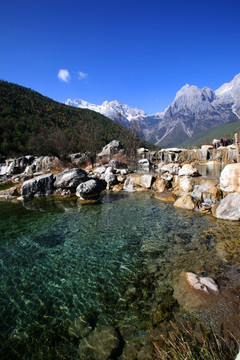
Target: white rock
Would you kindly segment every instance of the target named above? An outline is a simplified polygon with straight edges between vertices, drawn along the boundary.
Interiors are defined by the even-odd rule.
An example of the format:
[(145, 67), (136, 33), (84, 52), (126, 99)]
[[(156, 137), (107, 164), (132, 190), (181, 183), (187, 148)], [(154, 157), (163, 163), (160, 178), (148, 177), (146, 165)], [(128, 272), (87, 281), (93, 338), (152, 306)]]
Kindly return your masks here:
[(240, 220), (240, 193), (229, 193), (225, 198), (221, 200), (218, 206), (213, 214), (218, 218), (222, 219), (231, 220)]
[(227, 192), (239, 192), (240, 194), (240, 163), (235, 163), (237, 164), (230, 164), (226, 165), (224, 169), (222, 170), (220, 180), (220, 187), (222, 191)]
[(179, 171), (179, 176), (199, 176), (199, 173), (197, 169), (191, 165), (189, 164), (185, 164)]

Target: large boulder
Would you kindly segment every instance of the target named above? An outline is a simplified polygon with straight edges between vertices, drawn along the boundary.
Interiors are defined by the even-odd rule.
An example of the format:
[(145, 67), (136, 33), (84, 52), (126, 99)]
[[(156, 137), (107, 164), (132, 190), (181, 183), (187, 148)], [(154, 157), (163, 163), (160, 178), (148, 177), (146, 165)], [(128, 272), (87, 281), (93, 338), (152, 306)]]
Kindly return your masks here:
[(91, 179), (84, 182), (79, 185), (78, 186), (76, 190), (76, 195), (82, 199), (87, 200), (89, 199), (96, 200), (98, 199), (100, 194), (106, 187), (106, 182), (101, 180), (95, 179)]
[(229, 193), (225, 198), (221, 200), (217, 207), (213, 210), (213, 215), (218, 218), (222, 219), (231, 220), (240, 220), (240, 193)]
[(154, 182), (152, 187), (154, 191), (158, 192), (156, 193), (161, 193), (167, 190), (170, 186), (170, 182), (161, 178), (157, 178), (155, 182)]
[(194, 176), (192, 177), (198, 176), (200, 175), (197, 169), (191, 165), (190, 164), (186, 164), (184, 165), (183, 165), (181, 169), (179, 171), (178, 175), (181, 176)]
[(55, 176), (54, 187), (64, 189), (75, 190), (79, 184), (87, 180), (87, 173), (83, 170), (78, 168), (75, 168), (71, 169), (67, 169), (65, 170), (61, 173)]
[(151, 186), (153, 181), (153, 176), (149, 174), (140, 175), (142, 174), (138, 175), (135, 175), (131, 178), (133, 178), (133, 183), (138, 186), (148, 189), (152, 187)]
[(160, 170), (162, 174), (167, 172), (168, 173), (172, 175), (178, 175), (180, 168), (180, 164), (176, 163), (172, 163), (164, 165), (160, 168)]
[(191, 194), (193, 198), (197, 200), (197, 202), (206, 204), (210, 206), (211, 206), (221, 199), (222, 194), (220, 188), (219, 182), (216, 180), (208, 180), (202, 179), (198, 185), (195, 185), (193, 190)]
[(161, 178), (167, 181), (171, 181), (172, 180), (174, 176), (178, 174), (180, 169), (180, 165), (175, 163), (171, 163), (162, 166), (158, 168), (158, 170), (161, 174)]
[(194, 186), (195, 183), (193, 178), (190, 176), (179, 176), (175, 175), (173, 178), (172, 185), (173, 191), (175, 195), (180, 196), (190, 192), (193, 190)]
[(189, 210), (193, 210), (195, 206), (193, 199), (190, 194), (184, 194), (183, 196), (179, 198), (175, 201), (174, 206), (180, 208)]
[(240, 194), (240, 163), (235, 163), (237, 164), (230, 164), (226, 165), (224, 169), (222, 170), (220, 180), (220, 187), (222, 191), (227, 192), (239, 192)]
[(111, 159), (112, 156), (121, 152), (123, 152), (123, 145), (120, 141), (114, 140), (112, 141), (106, 145), (98, 155), (99, 158), (102, 158)]
[(45, 174), (29, 180), (28, 180), (23, 183), (21, 191), (21, 195), (23, 199), (26, 199), (33, 196), (37, 196), (48, 195), (52, 193), (53, 187), (53, 175), (51, 174)]
[(78, 351), (79, 353), (80, 359), (85, 360), (106, 360), (111, 359), (113, 354), (117, 349), (120, 343), (118, 335), (115, 329), (111, 326), (102, 325), (102, 326), (99, 325), (85, 338), (81, 341), (79, 347)]
[(61, 161), (56, 157), (42, 156), (35, 159), (30, 167), (30, 172), (40, 172), (51, 171), (51, 169), (53, 169), (59, 166), (62, 166)]

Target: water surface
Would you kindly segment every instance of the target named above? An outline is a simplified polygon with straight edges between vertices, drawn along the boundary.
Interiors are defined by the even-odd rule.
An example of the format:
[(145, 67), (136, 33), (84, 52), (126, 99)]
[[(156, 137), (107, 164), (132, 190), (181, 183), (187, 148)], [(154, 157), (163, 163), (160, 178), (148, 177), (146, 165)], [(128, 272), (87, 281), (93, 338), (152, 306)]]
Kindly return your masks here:
[[(156, 289), (148, 283), (146, 289), (142, 289), (144, 276), (151, 274), (158, 278), (159, 292), (172, 282), (172, 275), (178, 269), (182, 268), (193, 271), (210, 271), (223, 263), (221, 256), (216, 256), (215, 241), (202, 235), (213, 229), (218, 229), (219, 223), (211, 217), (192, 212), (175, 209), (172, 205), (155, 199), (148, 194), (129, 193), (104, 195), (102, 203), (94, 205), (81, 205), (75, 200), (60, 201), (51, 197), (33, 200), (25, 203), (0, 202), (0, 322), (0, 351), (2, 359), (78, 359), (77, 352), (78, 343), (69, 338), (68, 328), (72, 321), (87, 313), (91, 315), (92, 322), (117, 326), (121, 322), (131, 323), (144, 334), (149, 329), (142, 323), (148, 320), (152, 303), (157, 296)], [(132, 285), (136, 290), (134, 301), (130, 307), (126, 299), (126, 293)], [(57, 349), (55, 353), (51, 351), (54, 347)]]

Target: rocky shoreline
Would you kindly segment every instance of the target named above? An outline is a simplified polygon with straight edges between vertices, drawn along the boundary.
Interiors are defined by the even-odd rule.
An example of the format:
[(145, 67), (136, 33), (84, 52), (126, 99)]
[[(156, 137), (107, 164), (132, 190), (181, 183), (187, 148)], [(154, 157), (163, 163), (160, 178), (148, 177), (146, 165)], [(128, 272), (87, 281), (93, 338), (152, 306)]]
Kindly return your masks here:
[[(157, 152), (150, 152), (146, 149), (138, 149), (137, 170), (131, 170), (124, 159), (124, 150), (122, 144), (117, 141), (113, 141), (104, 148), (97, 158), (100, 163), (94, 168), (86, 165), (83, 170), (79, 166), (84, 156), (83, 154), (73, 154), (69, 156), (71, 162), (66, 169), (59, 159), (52, 157), (41, 157), (27, 156), (15, 159), (8, 159), (2, 162), (0, 169), (0, 198), (11, 199), (15, 197), (25, 201), (32, 197), (53, 194), (64, 196), (71, 196), (76, 195), (82, 202), (92, 202), (99, 201), (101, 192), (105, 190), (114, 192), (127, 191), (150, 191), (159, 200), (172, 202), (175, 207), (207, 213), (221, 219), (232, 220), (240, 220), (240, 164), (236, 162), (236, 150), (234, 145), (215, 149), (209, 146), (204, 146), (200, 149), (187, 150), (183, 149), (164, 149)], [(211, 166), (223, 164), (227, 164), (222, 171), (219, 179), (209, 179), (201, 176), (194, 165), (203, 164)], [(121, 158), (121, 161), (115, 160)]]

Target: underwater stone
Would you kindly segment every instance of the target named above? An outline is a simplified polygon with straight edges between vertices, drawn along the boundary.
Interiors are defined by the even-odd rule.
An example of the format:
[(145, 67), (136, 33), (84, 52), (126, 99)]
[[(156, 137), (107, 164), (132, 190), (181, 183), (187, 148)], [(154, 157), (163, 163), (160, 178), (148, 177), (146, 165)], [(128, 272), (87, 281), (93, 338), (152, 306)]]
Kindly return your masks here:
[(188, 310), (193, 311), (203, 308), (207, 308), (212, 305), (212, 303), (216, 301), (217, 297), (219, 294), (218, 286), (212, 278), (208, 277), (201, 277), (191, 272), (185, 272), (183, 271), (175, 281), (174, 288), (174, 297), (179, 303), (181, 305)]
[(98, 325), (86, 338), (84, 338), (80, 343), (78, 352), (81, 359), (84, 360), (106, 360), (110, 359), (113, 352), (118, 348), (119, 344), (119, 338), (117, 333), (115, 329), (111, 326)]

